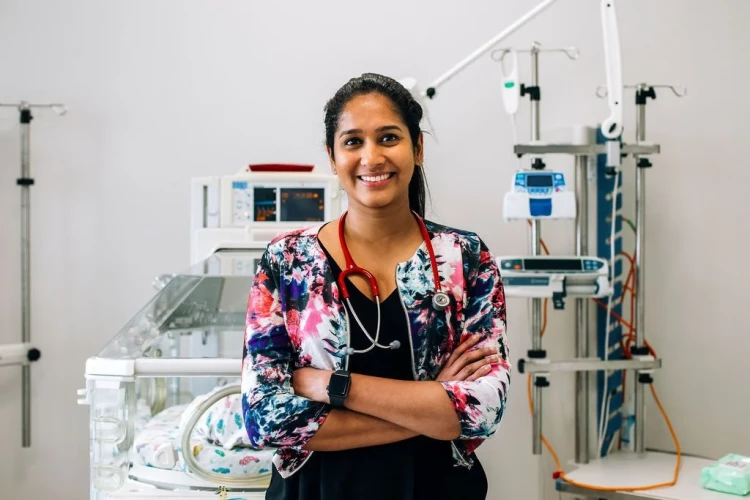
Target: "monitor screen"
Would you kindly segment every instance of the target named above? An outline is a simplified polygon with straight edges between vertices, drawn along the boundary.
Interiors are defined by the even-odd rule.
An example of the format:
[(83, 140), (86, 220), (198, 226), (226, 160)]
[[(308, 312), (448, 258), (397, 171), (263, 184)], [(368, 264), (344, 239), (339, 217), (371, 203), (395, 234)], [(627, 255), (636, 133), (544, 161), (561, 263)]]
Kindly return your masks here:
[(524, 259), (524, 269), (530, 271), (577, 271), (582, 270), (582, 261), (579, 259)]
[(276, 188), (255, 187), (253, 192), (254, 208), (254, 216), (253, 220), (256, 222), (276, 222)]
[(526, 176), (526, 185), (529, 187), (553, 187), (553, 179), (551, 174), (533, 174)]
[(281, 188), (280, 211), (280, 222), (307, 221), (316, 222), (320, 222), (324, 221), (325, 213), (325, 188)]

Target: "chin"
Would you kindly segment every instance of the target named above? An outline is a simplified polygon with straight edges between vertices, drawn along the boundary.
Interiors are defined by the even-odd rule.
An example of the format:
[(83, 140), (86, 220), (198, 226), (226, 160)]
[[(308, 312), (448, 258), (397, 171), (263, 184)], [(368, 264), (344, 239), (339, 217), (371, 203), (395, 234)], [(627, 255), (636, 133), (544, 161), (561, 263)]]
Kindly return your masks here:
[(390, 196), (386, 197), (382, 196), (369, 196), (365, 197), (357, 198), (357, 203), (369, 209), (381, 209), (386, 208), (393, 205), (397, 203), (397, 201), (394, 197)]

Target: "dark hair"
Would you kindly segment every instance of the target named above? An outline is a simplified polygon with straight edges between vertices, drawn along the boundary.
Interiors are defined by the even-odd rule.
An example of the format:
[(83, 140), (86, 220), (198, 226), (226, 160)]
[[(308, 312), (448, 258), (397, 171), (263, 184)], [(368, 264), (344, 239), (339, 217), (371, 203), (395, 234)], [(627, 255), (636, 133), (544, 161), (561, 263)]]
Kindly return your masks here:
[[(334, 148), (334, 138), (341, 112), (348, 102), (356, 96), (372, 93), (378, 93), (391, 100), (397, 112), (407, 127), (413, 144), (415, 148), (421, 131), (420, 124), (423, 114), (422, 107), (405, 87), (397, 81), (389, 77), (372, 73), (366, 73), (361, 76), (351, 79), (337, 91), (324, 107), (325, 115), (326, 142), (332, 153)], [(426, 192), (426, 179), (421, 165), (415, 165), (414, 173), (410, 181), (408, 194), (410, 208), (423, 218), (425, 216)]]

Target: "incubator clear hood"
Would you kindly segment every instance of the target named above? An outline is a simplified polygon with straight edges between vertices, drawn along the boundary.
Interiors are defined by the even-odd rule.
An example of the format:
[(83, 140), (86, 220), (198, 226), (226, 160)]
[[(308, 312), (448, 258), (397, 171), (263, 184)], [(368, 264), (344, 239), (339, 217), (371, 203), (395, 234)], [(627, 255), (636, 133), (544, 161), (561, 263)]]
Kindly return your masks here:
[(87, 361), (86, 375), (129, 377), (231, 376), (239, 376), (243, 333), (246, 318), (247, 302), (254, 274), (263, 249), (251, 250), (222, 250), (180, 274), (160, 276), (154, 283), (160, 289), (148, 302), (104, 347), (99, 354)]

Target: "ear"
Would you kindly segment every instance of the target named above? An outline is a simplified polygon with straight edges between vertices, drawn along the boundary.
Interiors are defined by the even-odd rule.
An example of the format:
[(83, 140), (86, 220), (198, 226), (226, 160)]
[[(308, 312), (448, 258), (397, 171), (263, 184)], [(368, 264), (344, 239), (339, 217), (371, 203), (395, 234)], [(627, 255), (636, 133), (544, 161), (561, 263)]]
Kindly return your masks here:
[(329, 159), (329, 161), (332, 171), (334, 175), (337, 173), (336, 170), (335, 162), (334, 158), (333, 151), (330, 147), (326, 145), (326, 148)]
[(415, 164), (420, 165), (424, 164), (424, 151), (423, 134), (424, 133), (420, 132), (415, 147)]

